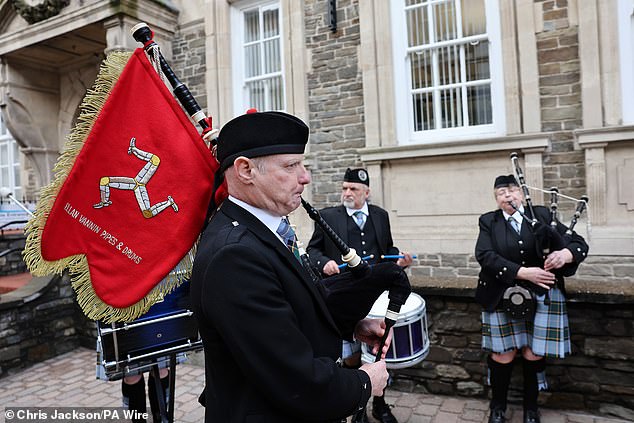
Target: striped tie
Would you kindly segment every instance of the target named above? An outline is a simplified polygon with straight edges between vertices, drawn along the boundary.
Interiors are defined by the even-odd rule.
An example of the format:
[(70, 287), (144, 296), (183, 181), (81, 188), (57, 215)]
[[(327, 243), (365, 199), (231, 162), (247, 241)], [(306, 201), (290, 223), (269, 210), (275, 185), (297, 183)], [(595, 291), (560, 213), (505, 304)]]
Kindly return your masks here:
[(508, 219), (509, 222), (515, 231), (519, 234), (521, 229), (518, 222), (511, 216)]
[(365, 222), (365, 215), (362, 211), (358, 210), (353, 213), (353, 215), (357, 224), (360, 229), (363, 229)]
[(290, 224), (289, 220), (285, 216), (281, 221), (276, 231), (284, 241), (287, 247), (300, 262), (301, 262), (297, 240), (296, 235)]

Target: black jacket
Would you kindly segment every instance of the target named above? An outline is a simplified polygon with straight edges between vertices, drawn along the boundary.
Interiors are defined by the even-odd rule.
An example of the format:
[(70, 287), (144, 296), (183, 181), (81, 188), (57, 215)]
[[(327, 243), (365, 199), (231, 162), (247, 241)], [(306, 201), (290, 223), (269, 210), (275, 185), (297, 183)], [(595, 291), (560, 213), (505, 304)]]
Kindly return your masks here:
[[(504, 291), (515, 283), (515, 278), (520, 267), (543, 267), (544, 260), (542, 250), (547, 245), (540, 245), (534, 233), (536, 229), (531, 226), (527, 219), (523, 219), (520, 236), (505, 219), (500, 209), (480, 215), (479, 226), (480, 230), (475, 249), (476, 258), (481, 266), (475, 297), (476, 301), (481, 304), (486, 311), (494, 311), (499, 305)], [(574, 232), (568, 237), (564, 237), (564, 246), (570, 250), (573, 256), (573, 261), (555, 272), (557, 279), (557, 286), (564, 291), (564, 276), (572, 276), (576, 271), (579, 264), (586, 258), (588, 251), (588, 246), (581, 236)], [(542, 206), (533, 206), (538, 221), (548, 226), (551, 219), (549, 210)], [(557, 232), (562, 235), (566, 232), (567, 227), (560, 223), (557, 226)], [(529, 282), (526, 286), (537, 292), (540, 288)], [(530, 218), (530, 210), (524, 210)]]
[[(311, 263), (321, 271), (326, 263), (331, 260), (335, 260), (338, 264), (342, 264), (341, 253), (336, 247), (334, 243), (326, 236), (321, 228), (316, 224), (315, 229), (307, 248)], [(380, 207), (368, 204), (369, 219), (372, 223), (376, 232), (376, 246), (380, 254), (385, 254), (394, 255), (399, 253), (398, 248), (394, 247), (392, 238), (388, 213)], [(350, 218), (344, 206), (339, 206), (326, 208), (320, 211), (320, 214), (327, 223), (331, 226), (334, 231), (345, 243), (349, 244), (347, 225)], [(376, 261), (380, 261), (377, 256)]]
[(212, 219), (202, 237), (195, 260), (191, 282), (192, 305), (204, 346), (206, 367), (206, 385), (204, 395), (207, 422), (299, 422), (332, 421), (350, 415), (369, 398), (371, 385), (364, 371), (340, 368), (336, 363), (341, 353), (341, 336), (318, 290), (299, 262), (273, 233), (249, 212), (227, 199)]

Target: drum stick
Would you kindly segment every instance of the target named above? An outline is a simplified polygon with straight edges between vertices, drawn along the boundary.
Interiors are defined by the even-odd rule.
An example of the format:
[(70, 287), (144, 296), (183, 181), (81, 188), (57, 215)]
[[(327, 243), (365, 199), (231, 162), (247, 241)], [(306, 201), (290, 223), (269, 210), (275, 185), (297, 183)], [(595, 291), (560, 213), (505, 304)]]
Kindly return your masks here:
[[(374, 258), (374, 255), (370, 255), (368, 256), (362, 257), (362, 260), (368, 260)], [(339, 270), (340, 269), (347, 267), (349, 265), (346, 263), (342, 263), (344, 264), (338, 265)]]
[[(405, 256), (403, 255), (380, 255), (381, 259), (396, 259), (405, 258)], [(417, 255), (412, 255), (411, 257), (415, 259), (417, 258)]]

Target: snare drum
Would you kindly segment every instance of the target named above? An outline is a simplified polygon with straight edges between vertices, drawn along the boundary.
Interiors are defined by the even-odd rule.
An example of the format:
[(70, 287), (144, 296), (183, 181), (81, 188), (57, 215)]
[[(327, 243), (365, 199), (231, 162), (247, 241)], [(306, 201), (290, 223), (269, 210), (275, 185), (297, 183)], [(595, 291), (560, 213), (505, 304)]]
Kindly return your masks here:
[(160, 302), (153, 305), (146, 314), (131, 322), (106, 324), (102, 322), (97, 322), (97, 344), (98, 360), (97, 365), (103, 368), (106, 380), (116, 380), (126, 376), (149, 370), (153, 365), (167, 362), (167, 356), (202, 349), (202, 341), (199, 336), (197, 323), (190, 308), (189, 291), (189, 282), (185, 282), (169, 294)]
[[(406, 302), (401, 308), (398, 318), (394, 325), (392, 341), (385, 359), (387, 369), (399, 369), (413, 366), (419, 363), (428, 355), (430, 344), (428, 336), (425, 300), (416, 293), (411, 293)], [(367, 317), (384, 319), (389, 302), (387, 290), (379, 296)], [(362, 361), (366, 363), (373, 363), (375, 359), (370, 347), (362, 343)]]

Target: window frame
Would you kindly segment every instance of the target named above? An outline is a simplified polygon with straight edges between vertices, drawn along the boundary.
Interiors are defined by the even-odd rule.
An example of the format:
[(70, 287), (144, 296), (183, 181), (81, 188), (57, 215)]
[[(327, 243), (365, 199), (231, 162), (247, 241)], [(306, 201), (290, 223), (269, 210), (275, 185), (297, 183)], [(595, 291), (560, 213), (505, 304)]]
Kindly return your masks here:
[(621, 105), (622, 107), (622, 120), (623, 124), (634, 124), (634, 80), (634, 56), (631, 49), (634, 48), (634, 0), (618, 0), (618, 15), (619, 53), (620, 79), (622, 87)]
[[(0, 114), (0, 178), (2, 177), (2, 171), (7, 169), (7, 172), (9, 180), (7, 181), (0, 180), (0, 187), (7, 187), (16, 199), (21, 199), (23, 192), (22, 184), (16, 185), (16, 174), (20, 175), (21, 170), (20, 159), (20, 155), (17, 142), (9, 131), (4, 121), (4, 119)], [(7, 164), (2, 161), (2, 148), (6, 148), (7, 154)]]
[[(415, 145), (477, 139), (505, 135), (506, 129), (506, 116), (504, 94), (504, 74), (502, 70), (502, 45), (499, 0), (484, 0), (486, 23), (486, 38), (489, 44), (489, 71), (491, 103), (492, 123), (481, 125), (464, 127), (433, 129), (421, 131), (414, 131), (413, 108), (411, 104), (411, 74), (409, 66), (407, 40), (407, 31), (402, 30), (406, 25), (405, 0), (391, 0), (391, 26), (394, 74), (395, 122), (397, 145)], [(448, 0), (425, 0), (430, 4), (445, 4)], [(466, 0), (452, 0), (458, 4)], [(464, 37), (460, 40), (467, 40), (472, 37)], [(442, 45), (447, 43), (442, 42), (435, 44)], [(426, 48), (434, 48), (433, 44)], [(453, 45), (458, 41), (452, 40)], [(483, 38), (479, 34), (476, 38)]]
[[(267, 79), (278, 73), (280, 78), (282, 109), (273, 109), (266, 107), (261, 111), (272, 110), (285, 111), (287, 107), (287, 93), (285, 65), (284, 22), (283, 18), (282, 1), (278, 0), (246, 0), (233, 3), (231, 9), (231, 35), (233, 52), (232, 57), (232, 78), (233, 110), (234, 115), (243, 114), (248, 108), (255, 107), (249, 103), (247, 84), (248, 80)], [(278, 28), (280, 71), (266, 74), (261, 74), (256, 77), (246, 77), (244, 50), (245, 45), (244, 36), (244, 13), (257, 8), (260, 21), (264, 11), (277, 9), (278, 16)], [(265, 101), (270, 105), (270, 97), (265, 94)], [(257, 43), (264, 43), (262, 37)], [(260, 60), (264, 61), (264, 55), (261, 55)], [(260, 25), (260, 34), (263, 30), (262, 25)]]

